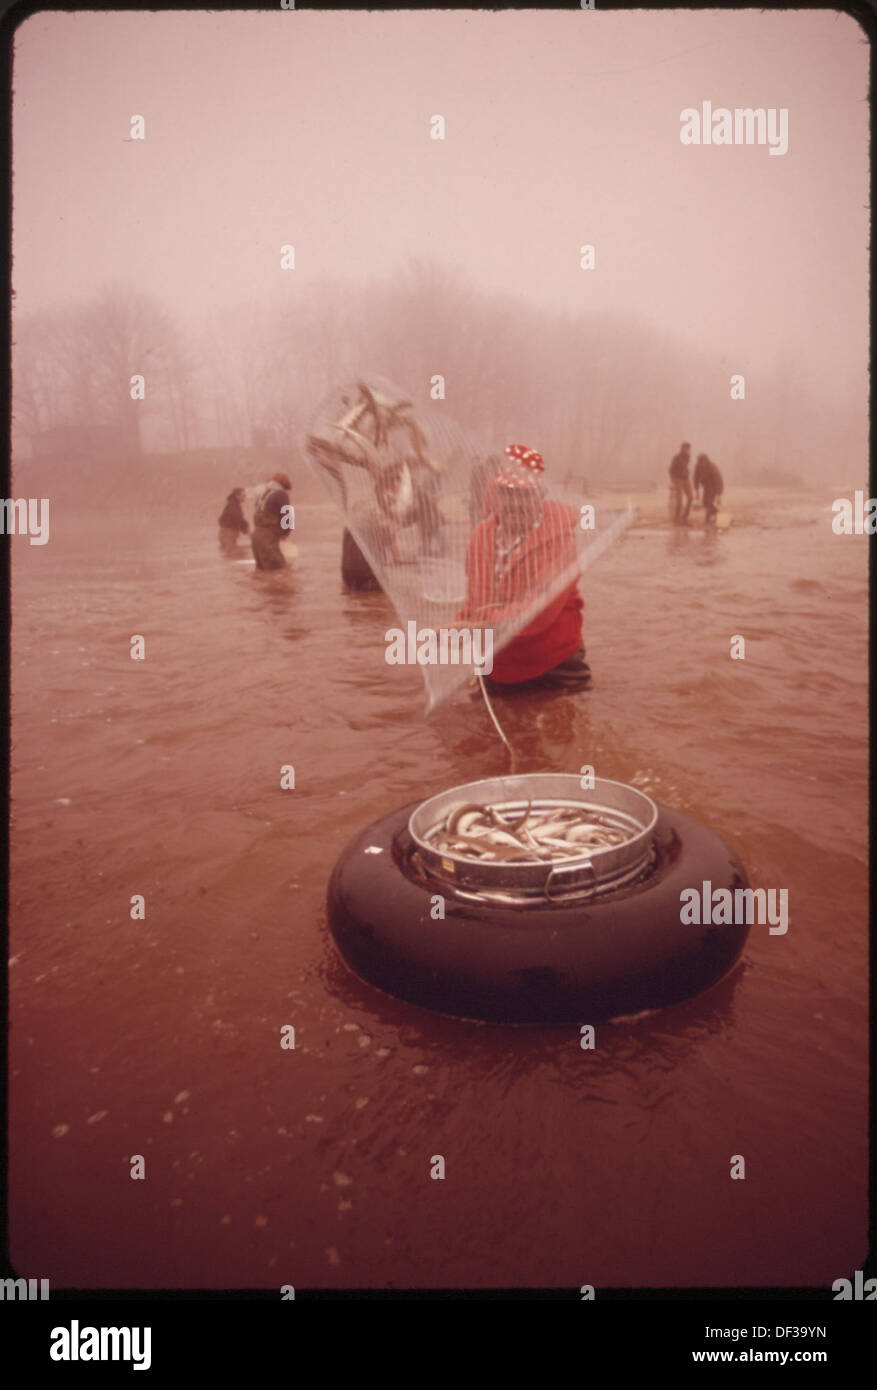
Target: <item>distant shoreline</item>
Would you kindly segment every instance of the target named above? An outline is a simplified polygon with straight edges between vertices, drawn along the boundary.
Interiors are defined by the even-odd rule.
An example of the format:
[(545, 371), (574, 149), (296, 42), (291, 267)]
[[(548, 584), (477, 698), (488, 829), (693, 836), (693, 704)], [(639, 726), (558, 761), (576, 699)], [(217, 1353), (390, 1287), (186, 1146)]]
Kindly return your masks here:
[[(815, 520), (820, 508), (830, 511), (831, 503), (836, 496), (845, 495), (842, 488), (839, 492), (832, 486), (823, 490), (812, 485), (796, 488), (745, 484), (741, 486), (731, 486), (723, 497), (721, 510), (731, 512), (734, 525), (743, 525), (766, 520), (792, 505), (801, 506), (810, 505)], [(636, 509), (637, 515), (630, 529), (644, 529), (673, 525), (669, 512), (669, 484), (667, 488), (646, 492), (633, 492), (629, 494), (630, 505)], [(614, 508), (626, 506), (629, 495), (616, 491), (608, 492), (604, 491), (593, 494), (597, 504), (610, 505)], [(689, 519), (689, 529), (702, 529), (704, 525), (704, 511), (693, 503)]]

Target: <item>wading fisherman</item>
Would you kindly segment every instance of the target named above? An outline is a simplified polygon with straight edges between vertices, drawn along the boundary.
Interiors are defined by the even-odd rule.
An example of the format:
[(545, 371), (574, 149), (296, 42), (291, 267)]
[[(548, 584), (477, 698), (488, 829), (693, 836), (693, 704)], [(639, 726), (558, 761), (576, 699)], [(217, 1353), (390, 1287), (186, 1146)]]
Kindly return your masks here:
[(445, 545), (443, 535), (443, 527), (445, 520), (438, 503), (439, 481), (434, 471), (420, 464), (414, 459), (410, 464), (414, 497), (414, 506), (417, 526), (420, 533), (420, 554), (426, 556), (441, 556), (445, 554)]
[[(691, 482), (689, 476), (690, 454), (690, 443), (684, 442), (670, 464), (669, 473), (674, 494), (674, 522), (678, 524), (687, 524), (693, 496)], [(684, 496), (685, 501), (684, 512), (682, 504)]]
[(717, 465), (704, 454), (699, 454), (694, 472), (693, 481), (695, 491), (702, 488), (703, 504), (706, 510), (705, 525), (715, 524), (718, 510), (717, 503), (723, 493), (723, 477)]
[(346, 527), (343, 532), (341, 566), (342, 580), (346, 587), (358, 590), (380, 590), (381, 586), (368, 561), (351, 532)]
[(242, 506), (246, 493), (244, 487), (236, 487), (228, 495), (223, 511), (218, 520), (220, 545), (225, 554), (236, 550), (239, 536), (249, 532), (249, 524), (244, 516)]
[(290, 480), (285, 473), (275, 473), (257, 497), (254, 514), (251, 542), (257, 569), (267, 570), (282, 569), (289, 567), (279, 547), (279, 542), (288, 537), (290, 528), (282, 523), (289, 514), (282, 509), (290, 505)]
[(502, 461), (497, 454), (489, 454), (485, 459), (477, 455), (472, 462), (470, 470), (469, 501), (469, 512), (470, 526), (474, 529), (485, 514), (485, 498), (488, 485), (502, 467)]
[[(521, 445), (509, 445), (505, 451), (511, 464), (502, 464), (485, 489), (485, 516), (472, 533), (467, 556), (467, 600), (457, 620), (497, 629), (514, 620), (561, 575), (569, 575), (576, 569), (576, 529), (579, 519), (572, 507), (544, 498), (539, 478), (545, 467), (540, 453)], [(585, 660), (582, 619), (583, 601), (576, 576), (494, 656), (492, 675), (484, 680), (492, 692), (537, 688), (582, 689), (589, 683), (591, 672)]]

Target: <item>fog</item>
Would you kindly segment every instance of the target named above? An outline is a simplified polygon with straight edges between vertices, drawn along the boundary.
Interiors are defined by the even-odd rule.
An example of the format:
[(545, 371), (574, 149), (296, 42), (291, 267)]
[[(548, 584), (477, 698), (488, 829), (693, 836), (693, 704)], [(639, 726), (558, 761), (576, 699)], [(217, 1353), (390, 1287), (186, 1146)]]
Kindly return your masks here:
[[(17, 464), (85, 442), (109, 455), (273, 446), (295, 454), (320, 396), (351, 372), (379, 371), (422, 400), (439, 375), (448, 413), (499, 444), (518, 437), (539, 447), (551, 468), (599, 483), (661, 476), (683, 437), (738, 479), (793, 477), (840, 486), (862, 475), (867, 437), (867, 42), (849, 16), (827, 13), (280, 13), (273, 14), (36, 14), (17, 30), (14, 80), (14, 453)], [(788, 110), (788, 152), (757, 145), (683, 145), (679, 114), (707, 100), (715, 107)], [(143, 375), (143, 400), (131, 400), (133, 375)], [(746, 396), (732, 399), (731, 377), (740, 374)], [(282, 247), (294, 247), (294, 267), (282, 268)]]
[[(863, 514), (868, 434), (868, 44), (846, 14), (727, 11), (304, 12), (36, 13), (17, 29), (13, 78), (13, 490), (0, 509), (11, 537), (9, 1262), (57, 1290), (357, 1291), (608, 1292), (797, 1291), (859, 1277), (868, 1229), (868, 532), (840, 534), (834, 502)], [(631, 800), (642, 809), (604, 871), (588, 845)], [(684, 439), (708, 463), (700, 506), (667, 469)], [(748, 884), (780, 921), (740, 921), (737, 892)]]

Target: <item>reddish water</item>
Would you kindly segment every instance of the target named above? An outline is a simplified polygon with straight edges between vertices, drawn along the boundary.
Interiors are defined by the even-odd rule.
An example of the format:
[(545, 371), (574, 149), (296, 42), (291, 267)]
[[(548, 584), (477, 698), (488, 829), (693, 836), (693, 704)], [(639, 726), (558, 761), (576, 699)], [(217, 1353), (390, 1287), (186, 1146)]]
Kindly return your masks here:
[[(596, 1051), (580, 1050), (578, 1029), (504, 1029), (441, 1018), (376, 993), (345, 971), (326, 928), (324, 893), (332, 865), (348, 839), (373, 817), (452, 785), (506, 770), (506, 755), (481, 705), (462, 692), (426, 722), (418, 673), (384, 664), (384, 631), (394, 620), (383, 596), (344, 595), (339, 582), (340, 523), (328, 505), (296, 508), (297, 573), (262, 578), (214, 553), (213, 535), (172, 521), (157, 534), (138, 523), (116, 532), (56, 527), (48, 547), (13, 541), (13, 813), (11, 905), (11, 1243), (18, 1272), (81, 1287), (822, 1285), (860, 1268), (866, 1247), (867, 1033), (866, 540), (833, 536), (829, 512), (801, 502), (720, 537), (632, 532), (586, 574), (586, 642), (595, 685), (584, 696), (506, 700), (497, 707), (524, 770), (576, 770), (585, 762), (703, 820), (738, 850), (755, 884), (789, 889), (789, 934), (753, 926), (741, 969), (707, 995), (663, 1012), (597, 1027)], [(729, 660), (730, 635), (746, 636), (746, 661)], [(746, 1181), (729, 1180), (731, 1155), (746, 1157)], [(146, 636), (147, 660), (129, 659), (133, 633)], [(128, 916), (133, 893), (146, 895), (145, 921)], [(445, 1156), (447, 1179), (430, 1180), (430, 1157)], [(128, 1177), (133, 1154), (145, 1156), (146, 1181)], [(281, 1025), (295, 1026), (296, 1050), (280, 1049)], [(295, 765), (295, 791), (279, 788), (284, 763)]]

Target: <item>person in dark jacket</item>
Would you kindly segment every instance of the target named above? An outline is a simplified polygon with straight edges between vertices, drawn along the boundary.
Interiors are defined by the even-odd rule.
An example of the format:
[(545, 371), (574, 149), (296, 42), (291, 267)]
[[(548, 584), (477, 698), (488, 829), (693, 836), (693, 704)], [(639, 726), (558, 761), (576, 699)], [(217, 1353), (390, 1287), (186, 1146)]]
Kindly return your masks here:
[[(669, 468), (671, 483), (674, 493), (674, 523), (687, 525), (693, 497), (691, 482), (689, 477), (690, 455), (690, 444), (686, 442), (681, 445), (680, 451), (674, 456)], [(683, 510), (683, 498), (685, 503)]]
[(709, 459), (707, 455), (703, 454), (698, 456), (693, 477), (695, 491), (702, 489), (703, 502), (705, 509), (705, 525), (715, 524), (718, 511), (717, 502), (723, 494), (723, 477), (717, 465)]
[(244, 516), (242, 506), (246, 495), (244, 487), (236, 487), (229, 493), (223, 510), (218, 520), (220, 546), (225, 553), (233, 552), (237, 547), (237, 543), (241, 534), (248, 534), (250, 527)]
[(413, 461), (412, 478), (416, 524), (420, 533), (420, 552), (422, 556), (441, 556), (445, 554), (445, 544), (443, 530), (445, 520), (438, 502), (439, 480), (433, 471)]
[(343, 582), (347, 588), (359, 590), (380, 590), (381, 586), (368, 561), (351, 532), (346, 527), (343, 531), (341, 569)]
[(286, 474), (276, 472), (260, 493), (256, 501), (251, 542), (257, 569), (272, 570), (289, 568), (279, 545), (280, 541), (288, 537), (290, 526), (284, 524), (290, 513), (283, 509), (291, 506), (290, 494), (291, 482)]

